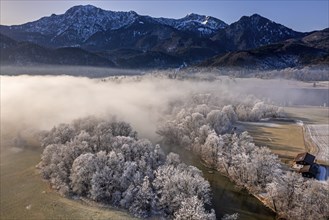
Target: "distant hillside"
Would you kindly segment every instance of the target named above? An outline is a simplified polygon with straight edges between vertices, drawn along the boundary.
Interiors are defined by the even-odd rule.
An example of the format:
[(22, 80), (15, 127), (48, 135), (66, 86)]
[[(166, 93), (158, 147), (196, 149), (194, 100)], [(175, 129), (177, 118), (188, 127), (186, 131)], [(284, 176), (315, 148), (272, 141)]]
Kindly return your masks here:
[(328, 28), (321, 31), (315, 31), (306, 36), (301, 39), (301, 42), (312, 47), (322, 49), (329, 51), (329, 28)]
[(1, 50), (0, 59), (2, 65), (11, 64), (23, 65), (44, 64), (72, 65), (95, 66), (108, 66), (112, 67), (115, 66), (113, 62), (97, 55), (86, 51), (82, 49), (78, 48), (69, 48), (49, 49), (32, 43), (24, 42), (18, 42), (10, 38), (0, 34), (0, 46)]
[(297, 32), (280, 24), (274, 22), (257, 14), (250, 16), (244, 16), (238, 21), (230, 25), (223, 29), (218, 31), (216, 35), (212, 37), (212, 40), (220, 42), (224, 44), (226, 49), (230, 51), (251, 49), (283, 41), (289, 39), (294, 38), (298, 38), (306, 35), (306, 33)]
[(255, 49), (230, 52), (223, 55), (216, 56), (199, 64), (200, 67), (240, 67), (254, 69), (279, 69), (291, 67), (320, 64), (329, 64), (329, 46), (328, 48), (329, 40), (329, 29), (324, 29), (326, 30), (314, 32), (300, 39), (292, 39), (282, 42), (260, 47)]

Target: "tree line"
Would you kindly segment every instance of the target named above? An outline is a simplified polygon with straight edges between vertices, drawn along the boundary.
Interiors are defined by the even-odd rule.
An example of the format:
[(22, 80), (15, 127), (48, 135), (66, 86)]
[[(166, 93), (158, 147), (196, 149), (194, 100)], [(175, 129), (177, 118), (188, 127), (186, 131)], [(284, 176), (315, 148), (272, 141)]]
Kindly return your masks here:
[(239, 186), (247, 189), (253, 194), (262, 197), (267, 205), (277, 212), (279, 217), (287, 219), (327, 219), (329, 216), (329, 193), (328, 186), (329, 182), (320, 182), (316, 180), (302, 178), (301, 175), (286, 169), (277, 156), (270, 151), (267, 147), (259, 147), (255, 145), (251, 136), (246, 132), (236, 132), (234, 129), (235, 124), (238, 120), (243, 121), (256, 121), (269, 116), (278, 116), (282, 113), (280, 109), (272, 105), (269, 105), (259, 100), (247, 99), (239, 102), (232, 100), (230, 105), (228, 100), (220, 100), (212, 95), (207, 98), (204, 97), (200, 99), (198, 94), (197, 97), (193, 97), (178, 108), (169, 113), (163, 120), (158, 132), (163, 138), (166, 144), (184, 147), (200, 157), (209, 167), (212, 167), (227, 176)]

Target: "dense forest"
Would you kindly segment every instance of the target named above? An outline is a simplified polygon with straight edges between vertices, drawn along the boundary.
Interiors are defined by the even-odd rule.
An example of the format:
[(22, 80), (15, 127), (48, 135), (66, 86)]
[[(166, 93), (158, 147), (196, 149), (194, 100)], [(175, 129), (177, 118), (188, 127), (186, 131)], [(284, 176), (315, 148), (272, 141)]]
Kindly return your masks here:
[(210, 189), (209, 184), (202, 176), (201, 171), (194, 167), (181, 163), (178, 155), (173, 153), (165, 155), (159, 145), (153, 145), (150, 141), (137, 138), (137, 133), (125, 122), (98, 119), (94, 117), (89, 117), (76, 120), (71, 124), (60, 124), (48, 132), (43, 134), (42, 144), (45, 148), (39, 165), (43, 178), (47, 179), (55, 189), (65, 196), (78, 196), (85, 197), (98, 202), (126, 209), (134, 215), (143, 218), (155, 215), (178, 219), (215, 219), (214, 211), (209, 212), (205, 210), (204, 205), (210, 203)]

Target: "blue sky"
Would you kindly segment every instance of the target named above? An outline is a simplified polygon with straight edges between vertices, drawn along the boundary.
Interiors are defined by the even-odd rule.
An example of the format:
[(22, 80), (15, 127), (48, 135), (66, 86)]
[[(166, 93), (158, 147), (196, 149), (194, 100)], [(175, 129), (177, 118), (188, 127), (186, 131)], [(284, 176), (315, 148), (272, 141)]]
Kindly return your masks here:
[(236, 0), (226, 1), (221, 0), (203, 1), (196, 0), (190, 1), (167, 1), (154, 1), (150, 0), (140, 1), (136, 0), (126, 1), (121, 0), (111, 1), (77, 1), (56, 0), (58, 1), (46, 0), (33, 1), (25, 0), (1, 0), (1, 15), (0, 23), (4, 25), (20, 24), (36, 20), (44, 16), (48, 16), (53, 13), (57, 14), (61, 14), (74, 5), (82, 5), (91, 4), (107, 10), (120, 11), (126, 11), (133, 10), (142, 15), (149, 15), (155, 17), (161, 17), (180, 18), (189, 13), (195, 13), (213, 16), (218, 18), (229, 24), (236, 21), (243, 15), (250, 15), (257, 13), (274, 21), (298, 31), (309, 31), (322, 29), (329, 26), (329, 0), (323, 0), (302, 1), (292, 0), (281, 0), (269, 1), (271, 0), (243, 1)]

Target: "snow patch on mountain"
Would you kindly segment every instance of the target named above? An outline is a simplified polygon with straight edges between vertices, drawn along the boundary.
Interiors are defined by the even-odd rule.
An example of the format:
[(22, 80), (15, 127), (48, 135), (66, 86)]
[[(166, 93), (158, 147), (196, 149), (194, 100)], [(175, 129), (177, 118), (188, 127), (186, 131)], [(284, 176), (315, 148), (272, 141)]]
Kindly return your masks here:
[(214, 33), (219, 30), (224, 28), (228, 26), (226, 23), (216, 18), (210, 16), (200, 15), (192, 13), (184, 17), (179, 19), (161, 18), (155, 18), (155, 20), (162, 24), (168, 25), (175, 28), (179, 30), (196, 32), (197, 31), (207, 35)]
[(67, 10), (64, 14), (58, 15), (53, 14), (47, 17), (44, 17), (36, 21), (27, 23), (22, 25), (11, 26), (10, 29), (19, 30), (27, 32), (36, 32), (45, 35), (55, 36), (50, 40), (54, 41), (58, 37), (66, 35), (70, 38), (70, 34), (73, 37), (78, 38), (77, 40), (83, 41), (87, 39), (95, 33), (99, 31), (105, 31), (109, 29), (118, 29), (122, 27), (130, 24), (134, 22), (138, 16), (137, 13), (132, 11), (128, 12), (116, 12), (104, 10), (91, 5), (84, 6), (75, 6)]

